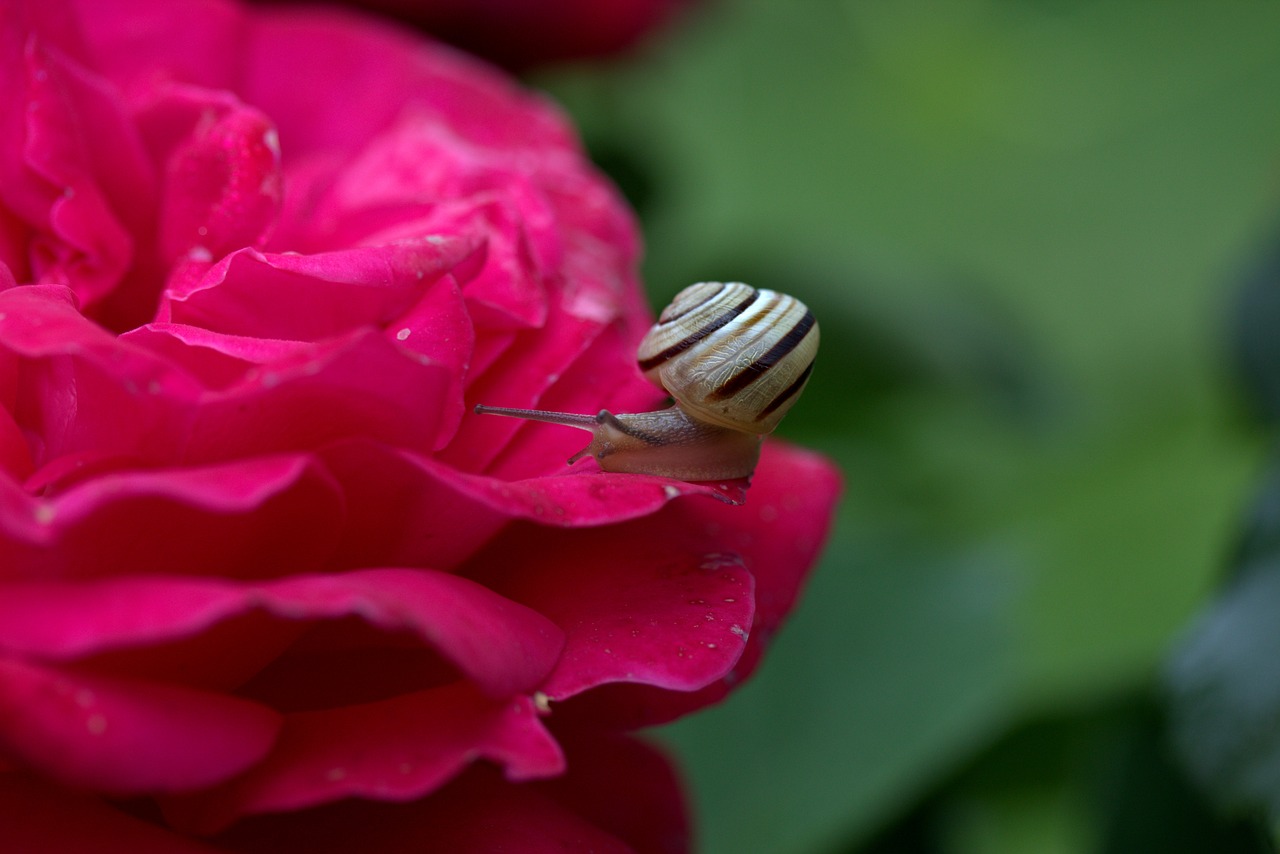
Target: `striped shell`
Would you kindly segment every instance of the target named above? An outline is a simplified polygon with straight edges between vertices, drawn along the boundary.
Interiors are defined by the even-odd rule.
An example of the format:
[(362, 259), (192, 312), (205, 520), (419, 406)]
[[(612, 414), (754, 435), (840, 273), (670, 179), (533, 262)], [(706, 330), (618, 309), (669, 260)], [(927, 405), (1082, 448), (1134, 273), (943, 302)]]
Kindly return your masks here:
[(679, 293), (640, 343), (637, 359), (642, 372), (652, 381), (666, 389), (691, 417), (750, 433), (763, 434), (771, 432), (798, 397), (810, 375), (819, 342), (819, 330), (812, 312), (802, 303), (791, 296), (738, 283), (703, 282), (689, 286)]

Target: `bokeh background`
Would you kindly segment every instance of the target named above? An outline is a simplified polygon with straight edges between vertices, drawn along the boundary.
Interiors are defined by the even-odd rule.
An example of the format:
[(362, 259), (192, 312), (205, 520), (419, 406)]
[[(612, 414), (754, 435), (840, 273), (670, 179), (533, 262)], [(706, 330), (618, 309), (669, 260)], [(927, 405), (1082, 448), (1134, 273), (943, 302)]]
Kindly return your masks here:
[(1219, 812), (1171, 755), (1164, 674), (1172, 648), (1224, 583), (1272, 443), (1240, 368), (1242, 327), (1265, 348), (1280, 332), (1240, 306), (1250, 271), (1280, 235), (1280, 3), (962, 0), (926, 6), (833, 0), (709, 0), (693, 6), (629, 57), (532, 72), (525, 78), (566, 105), (594, 156), (633, 200), (646, 232), (645, 279), (657, 308), (690, 281), (736, 279), (797, 294), (816, 310), (824, 337), (816, 374), (779, 435), (824, 450), (843, 466), (848, 489), (826, 557), (758, 676), (726, 704), (654, 734), (678, 751), (695, 799), (703, 852), (1221, 852), (1270, 850), (1267, 836), (1246, 812)]

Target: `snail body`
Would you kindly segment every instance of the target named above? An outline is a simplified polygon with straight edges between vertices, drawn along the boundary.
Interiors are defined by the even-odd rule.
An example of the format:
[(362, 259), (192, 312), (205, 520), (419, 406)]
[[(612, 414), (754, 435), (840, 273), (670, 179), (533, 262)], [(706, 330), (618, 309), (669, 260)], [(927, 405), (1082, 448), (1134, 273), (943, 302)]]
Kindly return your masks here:
[(758, 460), (763, 437), (772, 431), (798, 398), (811, 373), (820, 333), (811, 311), (792, 296), (739, 283), (704, 282), (688, 286), (676, 296), (638, 346), (637, 361), (645, 376), (668, 392), (676, 403), (671, 408), (647, 413), (614, 414), (602, 409), (596, 416), (476, 405), (477, 414), (496, 414), (576, 427), (593, 432), (592, 442), (569, 460), (570, 464), (588, 455), (595, 457), (604, 471), (654, 474), (692, 482), (750, 477)]

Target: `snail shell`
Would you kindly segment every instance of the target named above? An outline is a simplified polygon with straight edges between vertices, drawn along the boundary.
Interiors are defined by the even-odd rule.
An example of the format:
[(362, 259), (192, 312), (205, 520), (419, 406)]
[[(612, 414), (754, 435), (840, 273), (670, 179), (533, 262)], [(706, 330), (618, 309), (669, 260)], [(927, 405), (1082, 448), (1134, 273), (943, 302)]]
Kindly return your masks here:
[(772, 431), (798, 398), (811, 373), (820, 335), (814, 316), (805, 305), (791, 296), (738, 283), (702, 282), (681, 291), (642, 340), (637, 357), (642, 373), (674, 397), (675, 406), (655, 412), (614, 415), (606, 410), (590, 415), (476, 405), (476, 414), (496, 414), (576, 427), (593, 432), (592, 442), (568, 461), (572, 463), (588, 455), (594, 456), (604, 471), (655, 474), (693, 482), (750, 477), (758, 460), (763, 436)]
[(819, 330), (812, 312), (795, 297), (765, 289), (758, 290), (742, 283), (703, 282), (687, 287), (677, 295), (639, 345), (638, 366), (652, 382), (663, 387), (691, 417), (749, 433), (771, 433), (795, 401), (810, 376), (819, 342)]

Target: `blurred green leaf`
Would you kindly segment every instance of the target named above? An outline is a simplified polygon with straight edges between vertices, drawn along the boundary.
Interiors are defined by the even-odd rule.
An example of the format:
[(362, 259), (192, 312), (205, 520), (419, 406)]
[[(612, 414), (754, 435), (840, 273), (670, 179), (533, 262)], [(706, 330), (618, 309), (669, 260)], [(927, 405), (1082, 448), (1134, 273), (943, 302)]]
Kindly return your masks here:
[(935, 788), (914, 810), (860, 851), (864, 854), (992, 854), (1003, 852), (1087, 852), (1091, 854), (1205, 854), (1268, 854), (1272, 851), (1261, 823), (1226, 819), (1212, 813), (1168, 754), (1166, 729), (1151, 692), (1140, 689), (1125, 700), (1029, 720), (1015, 727), (974, 761)]

